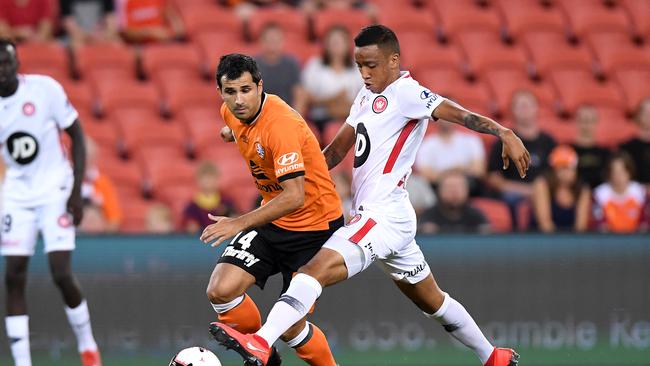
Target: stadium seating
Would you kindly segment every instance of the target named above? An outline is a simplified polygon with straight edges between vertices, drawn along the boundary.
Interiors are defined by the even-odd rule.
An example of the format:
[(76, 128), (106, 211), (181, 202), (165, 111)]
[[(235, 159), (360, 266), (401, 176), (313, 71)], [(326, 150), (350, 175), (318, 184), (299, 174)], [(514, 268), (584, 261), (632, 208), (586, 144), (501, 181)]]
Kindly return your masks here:
[(163, 146), (175, 147), (181, 152), (185, 147), (185, 141), (181, 125), (177, 122), (164, 122), (159, 115), (149, 109), (137, 108), (123, 108), (115, 111), (111, 118), (111, 122), (116, 125), (120, 138), (120, 151), (127, 156), (133, 156), (134, 152), (142, 147)]
[(220, 94), (217, 90), (215, 81), (208, 82), (191, 78), (185, 78), (182, 74), (175, 77), (160, 79), (161, 94), (163, 98), (163, 111), (165, 115), (170, 116), (176, 115), (182, 109), (207, 106), (217, 111), (222, 102)]
[(169, 206), (172, 212), (176, 229), (180, 231), (184, 231), (184, 229), (181, 225), (184, 209), (193, 198), (196, 192), (196, 188), (194, 184), (190, 185), (182, 184), (172, 184), (174, 185), (160, 186), (158, 189), (156, 195), (157, 199)]
[(201, 57), (196, 47), (191, 44), (155, 44), (147, 45), (142, 51), (142, 66), (144, 73), (148, 78), (158, 81), (163, 78), (166, 78), (169, 72), (182, 72), (186, 73), (188, 78), (193, 77), (197, 78), (201, 76), (203, 71)]
[(528, 66), (528, 61), (525, 52), (520, 48), (507, 46), (499, 41), (499, 36), (495, 33), (477, 30), (461, 32), (456, 36), (463, 51), (467, 58), (467, 72), (472, 75), (479, 76), (489, 69), (499, 69), (501, 68), (527, 70)]
[(624, 112), (620, 108), (598, 107), (599, 122), (597, 128), (596, 140), (598, 144), (615, 150), (620, 144), (634, 137), (638, 132), (638, 127), (636, 123), (627, 120)]
[(650, 70), (621, 69), (614, 72), (613, 78), (621, 88), (625, 97), (626, 111), (629, 115), (636, 113), (639, 103), (644, 99), (650, 96), (648, 92), (648, 87), (650, 84)]
[(220, 32), (209, 31), (211, 32), (203, 32), (197, 35), (195, 40), (204, 63), (203, 69), (206, 70), (206, 75), (213, 79), (214, 77), (219, 60), (221, 56), (230, 53), (237, 52), (252, 55), (257, 53), (255, 45), (247, 44), (240, 41), (227, 34)]
[(520, 90), (527, 90), (532, 92), (537, 98), (540, 105), (546, 106), (550, 107), (555, 99), (553, 92), (548, 83), (535, 83), (526, 77), (526, 73), (521, 70), (514, 70), (500, 69), (498, 70), (489, 70), (484, 73), (484, 78), (493, 98), (498, 114), (503, 115), (509, 115), (511, 100), (514, 93)]
[(632, 33), (632, 28), (629, 20), (621, 7), (606, 7), (601, 0), (563, 0), (556, 3), (562, 10), (569, 21), (572, 30), (576, 36), (580, 38), (593, 31), (619, 31)]
[(81, 82), (76, 82), (66, 79), (61, 80), (57, 80), (60, 82), (64, 89), (68, 98), (74, 107), (78, 110), (80, 114), (89, 114), (92, 112), (93, 104), (93, 100), (92, 91), (89, 84)]
[(620, 31), (600, 31), (593, 32), (586, 36), (586, 41), (597, 58), (600, 66), (604, 74), (609, 75), (615, 70), (620, 69), (628, 69), (633, 68), (650, 70), (650, 46), (644, 49), (633, 44), (628, 34)]
[(314, 13), (313, 20), (314, 33), (317, 39), (322, 39), (329, 29), (335, 26), (341, 26), (347, 29), (352, 39), (360, 30), (360, 29), (367, 25), (372, 24), (373, 22), (369, 15), (364, 10), (350, 9), (336, 9), (332, 8)]
[(115, 124), (108, 121), (98, 121), (91, 116), (81, 116), (80, 118), (84, 132), (94, 140), (97, 144), (108, 151), (116, 157), (118, 149), (118, 132)]
[(101, 172), (106, 175), (109, 176), (115, 185), (119, 189), (118, 194), (125, 190), (127, 195), (142, 196), (143, 182), (143, 175), (141, 167), (132, 160), (123, 160), (110, 153), (106, 153), (102, 151), (98, 156), (98, 165)]
[(210, 32), (216, 32), (221, 33), (230, 37), (232, 41), (239, 42), (243, 41), (243, 24), (239, 17), (231, 11), (217, 6), (207, 6), (198, 4), (195, 6), (186, 6), (182, 8), (181, 16), (186, 28), (186, 32), (191, 39), (196, 39), (201, 33)]
[(19, 56), (20, 68), (20, 73), (28, 73), (49, 75), (57, 80), (61, 80), (70, 79), (70, 70), (68, 62), (68, 57), (67, 50), (61, 45), (57, 43), (43, 42), (29, 42), (19, 44), (17, 48)]
[(555, 70), (550, 72), (549, 77), (558, 98), (560, 112), (565, 114), (572, 115), (578, 106), (585, 103), (599, 106), (603, 106), (623, 109), (625, 105), (622, 94), (617, 85), (611, 82), (597, 82), (588, 70)]
[(625, 10), (628, 16), (632, 19), (632, 23), (634, 27), (635, 33), (638, 37), (643, 38), (647, 41), (650, 40), (650, 17), (647, 16), (650, 14), (650, 3), (646, 0), (619, 0), (620, 4)]
[[(401, 57), (401, 65), (403, 69), (411, 70), (415, 76), (424, 70), (429, 68), (440, 69), (460, 70), (465, 61), (463, 56), (459, 50), (452, 44), (446, 45), (442, 45), (432, 39), (428, 39), (421, 37), (407, 37), (403, 39), (400, 37)], [(428, 44), (424, 48), (422, 44)]]
[(465, 107), (482, 114), (490, 115), (494, 109), (490, 102), (491, 98), (488, 90), (483, 82), (477, 82), (471, 83), (465, 80), (459, 72), (452, 70), (440, 70), (430, 69), (419, 72), (416, 76), (419, 82), (437, 93), (454, 100)]
[(150, 83), (142, 83), (130, 80), (112, 79), (101, 79), (101, 84), (97, 85), (95, 92), (97, 97), (96, 102), (96, 110), (100, 116), (110, 115), (113, 110), (123, 108), (139, 108), (148, 109), (157, 113), (160, 111), (160, 97), (155, 87)]
[(286, 7), (279, 8), (262, 8), (257, 10), (250, 18), (247, 23), (247, 34), (252, 41), (257, 41), (264, 27), (268, 24), (272, 23), (282, 28), (284, 32), (285, 36), (293, 35), (306, 41), (309, 37), (309, 33), (308, 20), (305, 14), (301, 11)]
[(220, 130), (225, 124), (222, 120), (219, 112), (216, 106), (212, 107), (204, 106), (185, 108), (179, 112), (179, 121), (182, 125), (191, 148), (191, 151), (201, 150), (210, 146), (215, 145), (226, 144), (220, 136)]
[(487, 218), (493, 232), (501, 233), (512, 231), (513, 226), (510, 212), (506, 204), (498, 200), (486, 198), (472, 198), (470, 204), (480, 210)]
[(112, 70), (120, 70), (130, 77), (135, 79), (136, 73), (136, 60), (134, 50), (129, 46), (119, 43), (97, 43), (95, 44), (84, 45), (74, 49), (74, 60), (75, 72), (78, 77), (83, 78), (90, 77), (91, 73), (107, 69)]
[(538, 0), (495, 0), (495, 4), (503, 18), (506, 29), (507, 35), (511, 39), (517, 40), (524, 34), (530, 32), (548, 31), (561, 33), (566, 35), (567, 31), (567, 26), (561, 12), (555, 7), (543, 7)]
[(439, 0), (429, 0), (428, 5), (432, 10), (440, 26), (438, 30), (439, 36), (443, 39), (449, 39), (453, 40), (459, 32), (468, 31), (485, 32), (499, 34), (502, 29), (501, 22), (495, 8), (479, 8), (473, 0), (457, 0), (453, 1)]
[(182, 185), (193, 186), (195, 179), (195, 162), (188, 160), (180, 149), (175, 146), (170, 146), (161, 145), (157, 146), (149, 146), (138, 149), (137, 154), (135, 158), (142, 170), (144, 175), (144, 189), (147, 195), (157, 196), (159, 188), (170, 185)]
[(121, 199), (121, 203), (123, 210), (123, 219), (119, 230), (124, 233), (137, 234), (141, 234), (146, 232), (146, 220), (147, 212), (157, 203), (153, 201), (145, 201), (145, 200), (133, 197), (123, 198), (125, 199)]
[(379, 13), (377, 19), (378, 23), (383, 24), (387, 26), (400, 35), (400, 41), (405, 35), (412, 34), (420, 34), (433, 36), (436, 30), (436, 26), (433, 14), (411, 7), (395, 7), (392, 11), (382, 12)]
[(594, 67), (591, 55), (587, 48), (579, 45), (570, 45), (566, 42), (564, 33), (556, 31), (540, 31), (536, 32), (527, 32), (521, 37), (526, 49), (527, 50), (534, 65), (535, 74), (544, 77), (551, 70), (563, 69), (567, 68), (572, 69), (577, 69), (590, 70)]

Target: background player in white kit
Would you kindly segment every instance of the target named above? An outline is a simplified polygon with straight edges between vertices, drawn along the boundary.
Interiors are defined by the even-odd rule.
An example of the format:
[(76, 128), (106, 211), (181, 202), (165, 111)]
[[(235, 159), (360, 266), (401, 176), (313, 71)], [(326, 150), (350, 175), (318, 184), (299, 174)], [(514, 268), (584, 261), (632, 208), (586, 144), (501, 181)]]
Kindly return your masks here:
[[(2, 144), (2, 154), (7, 168), (3, 189), (1, 243), (0, 252), (6, 259), (5, 279), (7, 295), (6, 331), (11, 344), (12, 355), (17, 366), (31, 366), (27, 308), (25, 296), (26, 275), (29, 259), (34, 253), (38, 231), (42, 234), (53, 280), (62, 293), (66, 314), (78, 341), (78, 348), (84, 366), (101, 366), (99, 354), (92, 332), (87, 304), (71, 271), (71, 252), (75, 247), (75, 226), (81, 223), (83, 203), (81, 196), (81, 184), (84, 176), (85, 164), (84, 136), (78, 118), (78, 113), (70, 104), (61, 85), (49, 77), (38, 75), (17, 75), (18, 59), (15, 45), (8, 40), (0, 39), (0, 137)], [(64, 130), (72, 140), (73, 172), (60, 141), (59, 130)]]
[(246, 365), (266, 365), (269, 348), (286, 329), (304, 316), (321, 294), (322, 288), (344, 280), (362, 271), (375, 261), (390, 275), (400, 290), (428, 316), (440, 322), (449, 334), (476, 352), (482, 364), (490, 366), (515, 366), (519, 356), (511, 349), (495, 348), (485, 337), (464, 307), (439, 288), (421, 251), (414, 239), (416, 231), (416, 217), (405, 189), (417, 151), (422, 141), (430, 118), (448, 120), (465, 126), (473, 130), (498, 136), (502, 140), (504, 168), (508, 166), (511, 158), (523, 178), (529, 164), (530, 156), (519, 138), (510, 130), (487, 118), (471, 112), (421, 86), (406, 72), (399, 72), (399, 45), (395, 35), (388, 27), (373, 25), (363, 29), (355, 39), (355, 58), (366, 87), (360, 91), (351, 109), (350, 115), (331, 144), (323, 150), (330, 169), (338, 164), (354, 144), (355, 152), (352, 188), (353, 192), (353, 217), (345, 227), (338, 229), (311, 261), (300, 269), (287, 290), (274, 306), (262, 328), (255, 334), (243, 335), (220, 323), (211, 324), (211, 332), (219, 342), (243, 354)]

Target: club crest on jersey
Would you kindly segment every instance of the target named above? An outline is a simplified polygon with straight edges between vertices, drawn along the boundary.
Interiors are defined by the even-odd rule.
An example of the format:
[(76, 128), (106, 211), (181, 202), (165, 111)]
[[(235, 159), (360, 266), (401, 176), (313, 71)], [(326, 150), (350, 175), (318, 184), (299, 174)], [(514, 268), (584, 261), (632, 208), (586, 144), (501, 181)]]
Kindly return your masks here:
[(388, 102), (386, 97), (382, 95), (379, 95), (373, 100), (372, 107), (373, 112), (378, 114), (382, 112), (387, 108)]
[(263, 161), (265, 157), (265, 151), (262, 145), (258, 142), (255, 143), (255, 148), (257, 153), (260, 157)]
[(30, 102), (26, 102), (23, 106), (22, 108), (24, 115), (29, 116), (33, 115), (35, 112), (35, 106), (34, 104)]
[(347, 225), (351, 225), (355, 223), (360, 221), (362, 216), (360, 215), (362, 214), (356, 214), (355, 216), (351, 218), (347, 224)]

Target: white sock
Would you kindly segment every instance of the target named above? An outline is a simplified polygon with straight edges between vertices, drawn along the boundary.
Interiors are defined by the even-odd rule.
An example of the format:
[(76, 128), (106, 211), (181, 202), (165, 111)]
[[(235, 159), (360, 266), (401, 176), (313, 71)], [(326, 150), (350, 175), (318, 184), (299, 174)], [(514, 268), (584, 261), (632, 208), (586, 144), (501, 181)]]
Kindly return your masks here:
[(286, 342), (286, 343), (289, 347), (296, 348), (305, 344), (311, 336), (313, 334), (310, 323), (306, 321), (304, 329), (294, 338)]
[(83, 300), (80, 305), (73, 309), (65, 306), (65, 310), (68, 320), (77, 339), (78, 345), (78, 350), (80, 353), (86, 351), (97, 351), (97, 345), (93, 336), (88, 308), (86, 300)]
[(10, 342), (12, 355), (16, 366), (31, 366), (30, 346), (29, 335), (28, 315), (17, 315), (15, 316), (7, 316), (5, 319), (6, 331)]
[(286, 331), (294, 324), (306, 315), (322, 292), (322, 288), (319, 282), (314, 278), (303, 273), (298, 273), (292, 280), (288, 289), (279, 299), (273, 307), (270, 312), (266, 322), (256, 334), (265, 339), (270, 346)]
[(215, 311), (219, 314), (221, 314), (233, 309), (244, 301), (246, 295), (244, 294), (227, 303), (223, 304), (217, 304), (211, 303), (212, 306)]
[(460, 303), (447, 294), (445, 294), (445, 298), (442, 305), (435, 314), (425, 314), (427, 317), (434, 318), (440, 322), (448, 333), (462, 343), (474, 351), (478, 356), (482, 364), (485, 364), (493, 351), (494, 347), (485, 337), (472, 317)]

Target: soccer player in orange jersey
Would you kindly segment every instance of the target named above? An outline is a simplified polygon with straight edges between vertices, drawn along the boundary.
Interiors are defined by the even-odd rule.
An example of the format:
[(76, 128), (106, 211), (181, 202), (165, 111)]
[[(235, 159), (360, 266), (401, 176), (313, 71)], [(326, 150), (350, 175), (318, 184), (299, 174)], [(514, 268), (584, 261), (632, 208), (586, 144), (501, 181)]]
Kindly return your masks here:
[[(251, 57), (239, 54), (222, 56), (217, 71), (217, 83), (224, 101), (220, 111), (226, 124), (221, 135), (227, 141), (234, 141), (248, 166), (263, 200), (261, 207), (237, 218), (210, 216), (216, 222), (207, 226), (200, 239), (215, 246), (234, 236), (220, 258), (211, 276), (207, 293), (220, 321), (246, 333), (257, 331), (261, 325), (260, 314), (254, 302), (245, 293), (254, 283), (263, 288), (268, 277), (280, 272), (284, 280), (284, 293), (294, 273), (314, 256), (335, 230), (343, 225), (341, 203), (328, 172), (327, 164), (315, 137), (301, 116), (277, 96), (265, 93), (261, 76), (256, 63)], [(298, 356), (311, 365), (334, 366), (335, 362), (323, 332), (302, 318), (280, 337), (291, 347), (295, 348)]]

